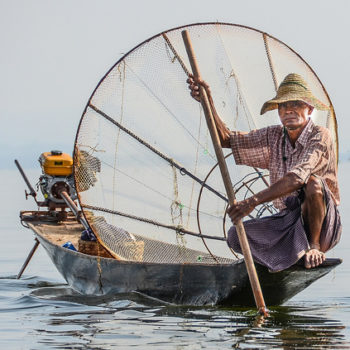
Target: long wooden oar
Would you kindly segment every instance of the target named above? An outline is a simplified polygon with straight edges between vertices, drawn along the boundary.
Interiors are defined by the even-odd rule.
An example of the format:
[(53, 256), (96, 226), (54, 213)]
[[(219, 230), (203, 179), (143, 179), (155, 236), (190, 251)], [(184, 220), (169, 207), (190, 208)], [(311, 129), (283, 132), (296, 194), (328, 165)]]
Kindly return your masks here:
[[(200, 100), (203, 108), (215, 151), (217, 159), (230, 205), (236, 204), (235, 196), (231, 180), (225, 160), (216, 127), (207, 95), (205, 89), (200, 84), (199, 88), (200, 96)], [(242, 221), (240, 220), (235, 226), (236, 228), (241, 248), (244, 256), (245, 262), (256, 304), (259, 311), (263, 316), (268, 314), (258, 278), (248, 242)], [(199, 68), (196, 59), (189, 34), (187, 30), (182, 31), (182, 35), (194, 77), (198, 79), (201, 79)]]

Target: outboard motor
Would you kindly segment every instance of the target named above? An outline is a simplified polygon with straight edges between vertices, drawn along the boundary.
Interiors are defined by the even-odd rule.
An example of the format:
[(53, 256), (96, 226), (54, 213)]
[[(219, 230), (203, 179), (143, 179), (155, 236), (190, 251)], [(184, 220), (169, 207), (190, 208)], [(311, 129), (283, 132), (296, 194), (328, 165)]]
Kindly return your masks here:
[(43, 175), (40, 176), (38, 184), (45, 200), (39, 204), (42, 206), (47, 206), (50, 210), (54, 210), (57, 208), (62, 208), (66, 207), (66, 204), (59, 193), (64, 190), (68, 193), (72, 200), (76, 200), (77, 196), (74, 185), (73, 172), (73, 160), (70, 155), (57, 150), (54, 150), (50, 152), (45, 152), (40, 155), (39, 160), (42, 169)]

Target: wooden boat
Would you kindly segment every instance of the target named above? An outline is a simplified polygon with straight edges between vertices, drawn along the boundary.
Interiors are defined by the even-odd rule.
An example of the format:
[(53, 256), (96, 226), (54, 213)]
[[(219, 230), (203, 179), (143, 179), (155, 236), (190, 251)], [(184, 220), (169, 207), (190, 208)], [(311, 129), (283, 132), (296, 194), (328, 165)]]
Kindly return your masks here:
[[(116, 62), (101, 80), (88, 101), (78, 127), (74, 147), (74, 162), (59, 151), (44, 154), (40, 157), (43, 170), (40, 185), (45, 200), (41, 205), (52, 211), (69, 204), (61, 197), (66, 191), (70, 196), (67, 201), (79, 201), (79, 210), (70, 209), (81, 218), (82, 225), (71, 217), (65, 218), (64, 210), (59, 220), (48, 222), (43, 214), (23, 213), (22, 218), (33, 231), (68, 284), (78, 292), (89, 295), (106, 295), (129, 292), (137, 292), (172, 303), (196, 305), (216, 304), (229, 305), (255, 305), (245, 264), (226, 244), (226, 231), (232, 225), (226, 214), (227, 204), (232, 202), (233, 193), (227, 196), (227, 189), (235, 194), (238, 201), (265, 188), (267, 173), (254, 168), (229, 166), (224, 181), (218, 169), (224, 166), (229, 153), (217, 157), (218, 151), (209, 138), (208, 129), (202, 121), (202, 115), (208, 108), (200, 108), (187, 91), (186, 80), (190, 73), (182, 34), (185, 29), (191, 35), (203, 76), (215, 89), (215, 98), (220, 116), (230, 130), (252, 130), (276, 124), (276, 117), (273, 113), (259, 118), (261, 103), (275, 94), (280, 79), (292, 71), (308, 77), (310, 87), (328, 106), (332, 104), (324, 87), (312, 70), (301, 57), (283, 43), (265, 33), (246, 27), (222, 23), (204, 23), (177, 28), (161, 33), (140, 44)], [(320, 267), (308, 270), (300, 264), (278, 273), (271, 273), (264, 267), (256, 265), (266, 305), (277, 305), (286, 301), (341, 263), (340, 259), (328, 259)], [(337, 135), (335, 114), (333, 108), (328, 111), (313, 111), (313, 117), (316, 124), (329, 128), (337, 147)], [(91, 229), (97, 238), (97, 254), (79, 248), (82, 229)], [(259, 218), (268, 213), (273, 214), (273, 207), (266, 203), (254, 209), (254, 215)], [(132, 256), (137, 242), (143, 244), (142, 257)], [(79, 249), (75, 252), (61, 246), (69, 240)], [(252, 273), (254, 263), (247, 258), (247, 265)], [(30, 194), (35, 196), (35, 191), (30, 188)], [(123, 240), (123, 250), (119, 250)], [(218, 158), (222, 158), (218, 167)]]
[[(111, 295), (121, 293), (136, 292), (171, 303), (190, 305), (201, 305), (254, 306), (254, 301), (244, 261), (240, 259), (230, 264), (179, 264), (136, 262), (122, 261), (101, 256), (87, 254), (62, 247), (65, 242), (70, 241), (75, 247), (79, 247), (79, 239), (84, 228), (71, 216), (59, 223), (40, 220), (33, 221), (33, 212), (22, 212), (22, 219), (34, 233), (63, 277), (72, 288), (81, 294), (90, 295)], [(341, 263), (340, 259), (328, 259), (320, 266), (313, 269), (306, 269), (300, 264), (295, 265), (288, 269), (277, 273), (270, 273), (264, 266), (256, 265), (265, 299), (268, 306), (282, 304), (328, 273), (334, 268)]]

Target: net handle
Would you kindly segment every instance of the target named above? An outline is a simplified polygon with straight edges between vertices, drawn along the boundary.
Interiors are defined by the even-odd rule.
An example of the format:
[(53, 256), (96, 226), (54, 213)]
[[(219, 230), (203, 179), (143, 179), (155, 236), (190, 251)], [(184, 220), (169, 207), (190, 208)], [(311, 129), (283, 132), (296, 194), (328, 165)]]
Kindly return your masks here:
[[(231, 180), (225, 160), (214, 120), (207, 95), (205, 89), (200, 84), (199, 88), (200, 94), (200, 101), (203, 108), (204, 112), (216, 155), (230, 205), (236, 204), (236, 200)], [(257, 274), (242, 220), (238, 220), (240, 221), (235, 225), (242, 250), (251, 286), (254, 296), (256, 305), (260, 313), (266, 315), (267, 311), (264, 299)], [(194, 77), (198, 79), (201, 79), (199, 68), (197, 62), (192, 45), (189, 33), (187, 30), (183, 30), (182, 35), (187, 54), (189, 59)]]

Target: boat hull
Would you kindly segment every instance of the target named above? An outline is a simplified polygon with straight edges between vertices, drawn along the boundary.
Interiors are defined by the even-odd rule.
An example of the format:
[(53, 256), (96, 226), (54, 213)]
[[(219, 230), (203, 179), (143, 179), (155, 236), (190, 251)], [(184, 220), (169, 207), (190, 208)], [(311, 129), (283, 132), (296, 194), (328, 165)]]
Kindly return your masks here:
[[(35, 233), (38, 239), (59, 271), (70, 286), (81, 294), (90, 295), (109, 295), (132, 292), (138, 292), (163, 301), (177, 304), (194, 305), (206, 305), (251, 306), (255, 304), (243, 258), (230, 265), (175, 264), (166, 264), (130, 262), (88, 255), (64, 248), (51, 242), (36, 232)], [(296, 265), (286, 270), (272, 274), (264, 267), (257, 264), (257, 270), (266, 304), (270, 306), (275, 305), (280, 305), (332, 270), (336, 266), (341, 263), (341, 259), (328, 259), (322, 266), (312, 269), (306, 269), (302, 266)]]

